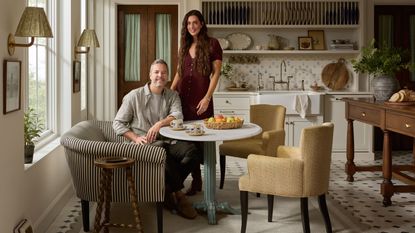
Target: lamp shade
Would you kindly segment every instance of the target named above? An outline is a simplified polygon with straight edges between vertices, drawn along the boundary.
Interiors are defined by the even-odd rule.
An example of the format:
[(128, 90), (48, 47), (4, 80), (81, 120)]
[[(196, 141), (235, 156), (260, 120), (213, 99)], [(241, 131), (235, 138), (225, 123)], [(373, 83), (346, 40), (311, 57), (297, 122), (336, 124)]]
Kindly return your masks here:
[(17, 28), (14, 36), (25, 37), (49, 37), (49, 38), (53, 37), (52, 31), (44, 10), (43, 8), (35, 7), (26, 7), (21, 17)]
[(99, 42), (96, 35), (95, 30), (91, 29), (84, 29), (81, 35), (77, 45), (79, 47), (100, 47)]

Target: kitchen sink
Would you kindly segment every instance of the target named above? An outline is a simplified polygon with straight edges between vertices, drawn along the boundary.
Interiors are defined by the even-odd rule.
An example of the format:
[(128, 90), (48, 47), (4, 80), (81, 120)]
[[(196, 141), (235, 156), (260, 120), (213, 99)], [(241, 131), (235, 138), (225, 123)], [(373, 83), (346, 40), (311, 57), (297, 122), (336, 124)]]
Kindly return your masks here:
[(294, 108), (294, 102), (297, 95), (307, 95), (309, 100), (308, 107), (306, 111), (306, 115), (319, 115), (323, 114), (323, 110), (322, 105), (323, 101), (324, 93), (315, 92), (309, 91), (259, 91), (255, 101), (258, 104), (277, 104), (282, 105), (286, 107), (286, 114), (298, 114)]

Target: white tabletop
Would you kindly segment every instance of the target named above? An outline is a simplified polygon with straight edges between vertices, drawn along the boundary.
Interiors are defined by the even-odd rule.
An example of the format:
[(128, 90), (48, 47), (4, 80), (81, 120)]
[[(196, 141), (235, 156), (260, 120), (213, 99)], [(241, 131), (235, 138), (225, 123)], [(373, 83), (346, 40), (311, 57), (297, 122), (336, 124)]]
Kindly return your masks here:
[[(204, 127), (205, 134), (198, 136), (192, 136), (187, 134), (185, 130), (177, 131), (168, 126), (160, 128), (160, 134), (164, 136), (169, 138), (182, 140), (189, 141), (203, 141), (205, 142), (210, 141), (214, 141), (233, 140), (245, 138), (257, 135), (262, 132), (262, 128), (255, 124), (251, 123), (244, 123), (241, 128), (233, 129), (218, 130), (210, 129)], [(191, 123), (199, 123), (203, 125), (203, 121), (194, 121), (190, 122), (185, 122), (184, 124), (185, 126)]]

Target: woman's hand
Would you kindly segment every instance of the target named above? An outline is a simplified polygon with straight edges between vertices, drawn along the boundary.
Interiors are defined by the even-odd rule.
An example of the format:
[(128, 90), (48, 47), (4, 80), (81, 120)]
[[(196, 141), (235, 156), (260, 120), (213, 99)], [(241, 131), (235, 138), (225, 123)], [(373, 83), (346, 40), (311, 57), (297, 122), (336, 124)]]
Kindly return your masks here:
[(206, 98), (204, 98), (198, 103), (197, 108), (197, 115), (200, 115), (204, 113), (207, 109), (209, 105), (210, 100)]

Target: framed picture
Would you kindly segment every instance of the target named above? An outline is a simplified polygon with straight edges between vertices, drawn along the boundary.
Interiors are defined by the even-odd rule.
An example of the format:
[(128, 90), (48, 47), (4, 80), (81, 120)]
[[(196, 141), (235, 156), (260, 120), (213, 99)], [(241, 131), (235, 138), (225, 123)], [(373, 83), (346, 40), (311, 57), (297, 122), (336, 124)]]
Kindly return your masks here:
[(299, 50), (312, 50), (312, 38), (310, 37), (298, 37), (298, 46)]
[(73, 63), (73, 93), (76, 93), (80, 91), (81, 75), (81, 62), (76, 60)]
[(4, 60), (3, 69), (4, 74), (3, 75), (3, 115), (20, 109), (21, 101), (21, 61), (15, 60)]
[(326, 48), (325, 43), (324, 30), (308, 30), (308, 36), (312, 38), (312, 48), (315, 50), (325, 50)]

